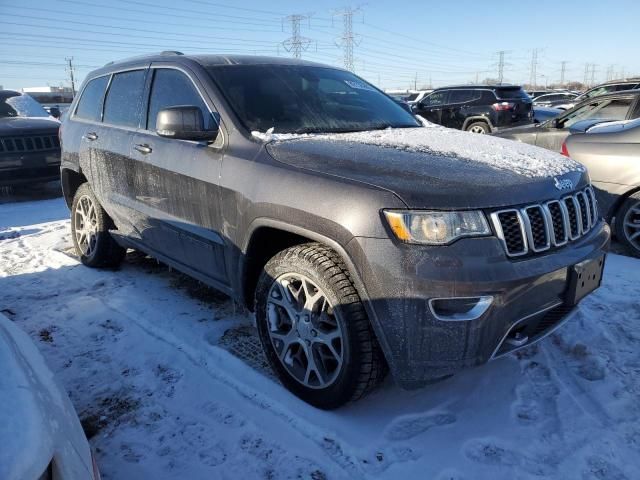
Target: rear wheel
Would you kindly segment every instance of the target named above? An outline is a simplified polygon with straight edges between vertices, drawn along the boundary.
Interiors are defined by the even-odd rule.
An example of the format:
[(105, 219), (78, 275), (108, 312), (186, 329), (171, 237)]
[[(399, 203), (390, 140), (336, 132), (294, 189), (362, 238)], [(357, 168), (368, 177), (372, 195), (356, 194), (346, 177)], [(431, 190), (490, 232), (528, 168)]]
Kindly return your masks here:
[(361, 301), (344, 264), (336, 252), (322, 245), (313, 243), (293, 247), (279, 253), (267, 263), (259, 280), (256, 291), (256, 319), (262, 345), (269, 363), (284, 385), (297, 396), (318, 408), (331, 409), (364, 396), (380, 382), (386, 372), (386, 365)]
[(479, 121), (481, 122), (474, 122), (468, 125), (466, 131), (473, 133), (484, 134), (488, 134), (489, 132), (489, 127), (487, 123), (483, 122)]
[(617, 239), (633, 254), (640, 257), (640, 191), (626, 199), (618, 211), (615, 221), (615, 231)]
[(112, 221), (99, 203), (88, 183), (84, 183), (79, 187), (74, 196), (71, 211), (71, 222), (72, 238), (76, 252), (83, 264), (97, 268), (101, 267), (112, 268), (116, 267), (123, 261), (127, 249), (120, 247), (110, 235), (109, 230), (114, 228)]

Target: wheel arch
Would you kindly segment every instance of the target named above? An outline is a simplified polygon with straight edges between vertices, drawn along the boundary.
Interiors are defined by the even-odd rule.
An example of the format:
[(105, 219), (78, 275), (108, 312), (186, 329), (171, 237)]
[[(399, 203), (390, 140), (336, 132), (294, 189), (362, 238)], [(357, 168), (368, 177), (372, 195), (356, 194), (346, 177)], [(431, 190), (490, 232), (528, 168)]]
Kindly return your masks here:
[[(256, 232), (271, 232), (276, 231), (283, 232), (290, 241), (296, 240), (300, 243), (317, 242), (333, 249), (341, 258), (344, 262), (362, 302), (379, 345), (387, 362), (392, 359), (390, 347), (384, 335), (378, 318), (375, 313), (368, 293), (354, 262), (343, 245), (326, 235), (278, 220), (265, 218), (261, 218), (253, 221), (248, 229), (248, 234), (242, 249), (241, 261), (239, 263), (239, 275), (242, 301), (249, 310), (254, 311), (253, 299), (258, 278), (263, 267), (273, 254), (267, 259), (265, 255), (255, 258), (251, 256), (256, 252), (250, 249), (260, 244), (258, 242), (266, 237), (256, 237)], [(285, 245), (281, 250), (299, 243), (293, 243), (289, 245)]]
[(68, 208), (70, 209), (77, 189), (88, 180), (80, 170), (76, 171), (69, 168), (61, 168), (61, 184), (64, 198)]
[(494, 129), (494, 127), (491, 121), (488, 117), (481, 115), (477, 115), (475, 116), (467, 117), (464, 121), (462, 128), (462, 130), (466, 130), (468, 126), (472, 123), (479, 122), (483, 122), (487, 124), (491, 133)]
[(624, 203), (628, 198), (636, 193), (640, 193), (640, 185), (632, 188), (626, 192), (618, 196), (618, 197), (611, 206), (608, 211), (606, 215), (605, 219), (609, 221), (615, 221), (618, 212)]

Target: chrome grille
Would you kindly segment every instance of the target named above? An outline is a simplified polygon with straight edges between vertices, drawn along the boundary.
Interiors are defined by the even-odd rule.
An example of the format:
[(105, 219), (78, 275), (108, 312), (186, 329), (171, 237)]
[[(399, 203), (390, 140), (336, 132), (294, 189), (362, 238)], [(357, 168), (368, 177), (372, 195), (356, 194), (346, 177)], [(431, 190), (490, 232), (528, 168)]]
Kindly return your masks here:
[(590, 186), (582, 190), (558, 200), (554, 200), (541, 204), (528, 205), (524, 207), (501, 210), (491, 214), (492, 222), (508, 256), (515, 257), (545, 251), (553, 247), (559, 247), (564, 245), (569, 241), (577, 240), (590, 231), (598, 219), (597, 204), (594, 193)]
[(15, 153), (51, 150), (59, 148), (60, 144), (57, 135), (39, 135), (41, 136), (18, 137), (6, 137), (0, 138), (0, 152)]

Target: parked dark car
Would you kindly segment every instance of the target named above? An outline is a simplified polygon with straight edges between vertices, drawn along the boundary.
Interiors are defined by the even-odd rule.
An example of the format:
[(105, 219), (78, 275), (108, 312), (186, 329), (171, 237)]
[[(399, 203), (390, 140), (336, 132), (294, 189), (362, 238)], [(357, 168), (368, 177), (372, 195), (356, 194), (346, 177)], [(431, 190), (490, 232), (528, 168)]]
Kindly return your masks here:
[(361, 397), (381, 381), (388, 367), (401, 387), (415, 388), (535, 342), (559, 326), (584, 296), (599, 286), (609, 235), (608, 226), (599, 218), (586, 169), (569, 158), (524, 145), (420, 123), (384, 93), (348, 71), (293, 59), (222, 55), (187, 56), (168, 53), (121, 61), (89, 73), (62, 126), (62, 186), (71, 214), (72, 239), (82, 263), (91, 267), (115, 267), (123, 260), (127, 246), (142, 251), (226, 293), (254, 312), (265, 355), (285, 387), (312, 404), (327, 409)]
[(534, 106), (533, 108), (534, 114), (533, 123), (542, 123), (557, 117), (564, 112), (558, 108), (539, 107)]
[(533, 119), (532, 103), (530, 98), (521, 87), (517, 86), (497, 85), (499, 86), (470, 86), (448, 87), (436, 89), (421, 101), (413, 106), (413, 111), (431, 122), (448, 127), (483, 134), (494, 132), (502, 128), (532, 123)]
[(599, 206), (605, 218), (612, 226), (617, 238), (633, 254), (640, 257), (640, 119), (602, 124), (591, 129), (585, 134), (570, 135), (563, 150), (565, 154), (587, 166), (590, 172)]
[(633, 90), (624, 92), (599, 96), (593, 99), (589, 99), (558, 116), (543, 123), (502, 130), (494, 135), (546, 148), (561, 153), (562, 144), (571, 133), (582, 133), (597, 124), (628, 119), (640, 118), (640, 90)]
[(45, 182), (59, 179), (60, 157), (60, 146), (58, 138), (58, 130), (60, 123), (55, 120), (43, 109), (41, 105), (28, 95), (9, 90), (0, 90), (0, 186), (12, 186), (27, 183)]

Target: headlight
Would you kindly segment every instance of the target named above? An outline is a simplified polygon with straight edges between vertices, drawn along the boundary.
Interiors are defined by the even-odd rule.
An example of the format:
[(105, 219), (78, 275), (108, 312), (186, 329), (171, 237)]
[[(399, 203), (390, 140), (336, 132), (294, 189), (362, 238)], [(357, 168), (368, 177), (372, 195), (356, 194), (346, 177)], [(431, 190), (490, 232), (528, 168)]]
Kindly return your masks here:
[(409, 243), (436, 245), (446, 245), (462, 237), (485, 236), (492, 234), (484, 215), (481, 211), (400, 211), (389, 210), (384, 212), (386, 218), (392, 231), (399, 240)]

